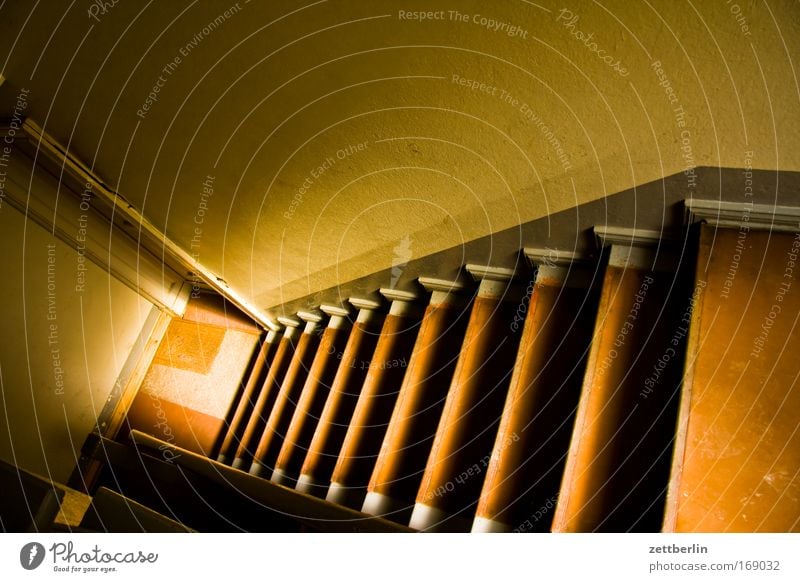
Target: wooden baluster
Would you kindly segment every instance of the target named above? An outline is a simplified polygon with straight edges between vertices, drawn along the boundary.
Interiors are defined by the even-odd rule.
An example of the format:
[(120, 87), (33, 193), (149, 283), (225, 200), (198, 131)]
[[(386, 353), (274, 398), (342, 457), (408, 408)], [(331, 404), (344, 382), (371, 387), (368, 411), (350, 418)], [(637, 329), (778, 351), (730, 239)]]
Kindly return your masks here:
[(288, 426), (270, 479), (276, 483), (291, 487), (295, 486), (304, 459), (338, 367), (342, 359), (342, 354), (351, 327), (348, 318), (349, 310), (341, 307), (324, 305), (320, 307), (330, 318), (322, 336), (318, 349), (308, 372), (306, 380), (296, 400), (296, 404)]
[(590, 289), (593, 274), (588, 268), (576, 265), (576, 255), (541, 249), (526, 249), (525, 253), (538, 269), (529, 289), (527, 307), (515, 316), (514, 325), (522, 335), (502, 418), (472, 528), (472, 532), (549, 531), (553, 516), (571, 434), (596, 312), (596, 301)]
[(392, 301), (389, 313), (385, 318), (371, 364), (345, 437), (333, 474), (327, 497), (330, 501), (358, 509), (362, 507), (367, 487), (388, 427), (413, 348), (419, 327), (420, 309), (413, 303), (418, 297), (416, 293), (381, 288), (380, 293)]
[(273, 360), (253, 409), (234, 454), (232, 466), (239, 469), (246, 470), (250, 465), (267, 421), (287, 371), (295, 355), (299, 339), (301, 335), (299, 328), (300, 321), (290, 318), (279, 318), (280, 322), (284, 325), (284, 330)]
[[(302, 312), (297, 315), (306, 324), (297, 342), (297, 346), (283, 379), (261, 435), (249, 472), (257, 476), (268, 477), (272, 474), (274, 464), (280, 450), (300, 392), (304, 384), (319, 344), (318, 333), (322, 318), (319, 314)], [(279, 319), (282, 323), (286, 320)]]
[(513, 316), (523, 297), (512, 285), (513, 270), (467, 265), (467, 270), (481, 283), (474, 301), (460, 355), (421, 484), (409, 525), (417, 530), (469, 531), (497, 431), (517, 350), (519, 334), (512, 332)]
[(397, 401), (369, 484), (362, 511), (374, 515), (384, 515), (396, 521), (407, 521), (410, 514), (436, 430), (460, 349), (467, 318), (464, 298), (457, 293), (464, 288), (464, 283), (421, 277), (418, 281), (432, 294), (422, 322)]
[(672, 346), (674, 316), (679, 318), (685, 301), (685, 289), (675, 273), (676, 257), (669, 252), (660, 232), (608, 229), (595, 229), (604, 246), (610, 245), (596, 322), (572, 438), (552, 528), (557, 532), (628, 531), (660, 531), (678, 403), (677, 394), (683, 362), (683, 349), (660, 371), (661, 379), (670, 388), (646, 398), (643, 391), (658, 361)]
[(302, 467), (296, 488), (303, 492), (325, 497), (333, 470), (365, 378), (371, 365), (382, 318), (378, 310), (381, 306), (380, 302), (367, 299), (350, 298), (349, 302), (359, 310), (356, 321), (351, 331), (334, 379)]
[(282, 335), (279, 331), (269, 330), (260, 348), (246, 385), (240, 396), (234, 412), (223, 439), (217, 459), (219, 462), (226, 463), (234, 456), (263, 389), (267, 386), (265, 382), (267, 373), (276, 354)]

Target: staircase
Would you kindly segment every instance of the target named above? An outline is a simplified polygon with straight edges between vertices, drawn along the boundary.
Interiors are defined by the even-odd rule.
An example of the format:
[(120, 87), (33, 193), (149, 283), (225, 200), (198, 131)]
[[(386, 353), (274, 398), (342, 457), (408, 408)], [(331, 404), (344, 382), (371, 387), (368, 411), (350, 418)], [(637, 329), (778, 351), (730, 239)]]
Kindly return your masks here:
[[(800, 405), (797, 315), (800, 311), (800, 210), (797, 206), (798, 173), (720, 168), (696, 168), (689, 201), (683, 172), (519, 225), (342, 284), (325, 297), (348, 298), (335, 304), (307, 304), (308, 298), (290, 295), (274, 328), (263, 335), (227, 420), (169, 409), (190, 435), (203, 432), (203, 442), (191, 450), (134, 430), (126, 443), (115, 440), (148, 364), (132, 365), (123, 397), (82, 448), (90, 468), (77, 467), (75, 486), (95, 495), (85, 524), (90, 530), (207, 531), (513, 531), (517, 532), (672, 531), (800, 531)], [(7, 201), (38, 222), (75, 248), (87, 243), (89, 257), (155, 305), (141, 362), (152, 360), (158, 330), (187, 317), (187, 302), (200, 282), (244, 311), (249, 329), (274, 322), (160, 231), (28, 119), (9, 184), (28, 184), (28, 164), (43, 162), (39, 188), (9, 187)], [(51, 483), (21, 477), (14, 466), (7, 471), (20, 489), (0, 511), (0, 529), (46, 530), (64, 493)], [(110, 228), (109, 236), (81, 242), (73, 234), (85, 185), (93, 184), (92, 223)], [(224, 425), (209, 456), (195, 453), (213, 442), (219, 422)], [(62, 180), (70, 194), (54, 206)], [(138, 424), (150, 429), (153, 406)], [(591, 227), (612, 221), (634, 228)], [(398, 249), (406, 262), (407, 240)]]
[[(795, 474), (799, 463), (795, 435), (797, 395), (788, 386), (797, 364), (786, 360), (772, 382), (776, 358), (749, 362), (753, 376), (738, 383), (737, 400), (730, 402), (730, 384), (706, 372), (724, 361), (735, 366), (751, 336), (732, 334), (726, 323), (732, 303), (721, 303), (719, 289), (730, 295), (728, 251), (734, 247), (738, 213), (696, 201), (689, 208), (687, 226), (672, 232), (595, 227), (592, 253), (526, 247), (517, 267), (466, 264), (458, 277), (421, 276), (413, 288), (368, 290), (341, 303), (281, 315), (281, 329), (266, 333), (211, 456), (205, 457), (133, 430), (129, 446), (97, 438), (84, 454), (110, 464), (122, 493), (196, 530), (530, 532), (789, 531), (798, 528), (800, 507), (788, 506), (785, 515), (772, 515), (775, 502), (794, 498), (800, 484), (791, 478), (766, 492), (751, 477)], [(786, 258), (769, 245), (797, 253), (796, 223), (757, 225), (749, 209), (753, 260), (761, 260), (759, 269), (742, 266), (739, 297), (787, 274)], [(743, 470), (733, 450), (748, 452), (748, 481), (715, 482), (709, 475)], [(765, 317), (759, 306), (735, 312), (739, 327), (753, 329)], [(797, 336), (787, 323), (773, 328), (772, 341), (796, 346)], [(800, 311), (800, 288), (780, 298), (784, 310)], [(739, 410), (760, 412), (743, 433)], [(141, 471), (151, 476), (149, 489), (141, 487)], [(748, 498), (747, 513), (737, 504)]]
[[(343, 305), (329, 305), (279, 318), (284, 330), (267, 333), (255, 366), (222, 438), (216, 461), (315, 497), (422, 531), (659, 531), (663, 520), (682, 377), (686, 334), (682, 334), (663, 366), (658, 360), (672, 345), (680, 316), (688, 303), (694, 271), (695, 236), (669, 242), (658, 233), (597, 228), (599, 261), (590, 262), (582, 255), (548, 249), (523, 249), (530, 265), (513, 269), (467, 264), (462, 277), (452, 280), (421, 276), (418, 290), (379, 289), (383, 300), (352, 298)], [(654, 366), (659, 369), (658, 390), (643, 393)]]

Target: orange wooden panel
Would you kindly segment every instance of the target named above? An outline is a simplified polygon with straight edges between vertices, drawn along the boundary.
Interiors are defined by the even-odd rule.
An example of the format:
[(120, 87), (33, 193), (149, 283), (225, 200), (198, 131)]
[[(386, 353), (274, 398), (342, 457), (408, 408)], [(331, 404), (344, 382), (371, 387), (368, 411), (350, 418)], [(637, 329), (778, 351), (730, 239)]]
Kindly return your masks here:
[(674, 467), (666, 529), (685, 532), (777, 532), (800, 531), (800, 363), (800, 333), (797, 326), (800, 315), (800, 235), (702, 227), (697, 279), (706, 284), (695, 308), (692, 321), (692, 337), (681, 412), (681, 429)]

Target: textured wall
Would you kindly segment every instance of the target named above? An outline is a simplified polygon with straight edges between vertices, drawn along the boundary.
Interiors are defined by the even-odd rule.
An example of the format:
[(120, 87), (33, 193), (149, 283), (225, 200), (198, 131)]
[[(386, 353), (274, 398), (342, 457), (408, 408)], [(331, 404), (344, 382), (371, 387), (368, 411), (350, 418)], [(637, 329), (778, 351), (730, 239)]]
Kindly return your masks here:
[[(0, 205), (0, 246), (3, 250), (5, 276), (0, 287), (0, 389), (0, 458), (60, 482), (66, 482), (76, 462), (76, 456), (86, 437), (93, 429), (106, 400), (151, 308), (149, 303), (89, 261), (80, 261), (78, 253), (7, 205)], [(79, 264), (86, 268), (81, 273), (83, 291), (77, 291)]]
[[(699, 165), (800, 170), (796, 61), (800, 44), (798, 5), (787, 0), (754, 3), (704, 2), (531, 2), (359, 1), (337, 2), (225, 3), (148, 7), (122, 2), (92, 19), (84, 7), (33, 9), (26, 2), (4, 6), (0, 23), (0, 54), (4, 55), (7, 105), (21, 86), (30, 89), (28, 114), (39, 120), (157, 225), (259, 307), (267, 307), (482, 236)], [(412, 13), (421, 9), (434, 13), (425, 21)], [(661, 204), (658, 193), (640, 204)], [(692, 194), (692, 175), (685, 180), (686, 195)]]

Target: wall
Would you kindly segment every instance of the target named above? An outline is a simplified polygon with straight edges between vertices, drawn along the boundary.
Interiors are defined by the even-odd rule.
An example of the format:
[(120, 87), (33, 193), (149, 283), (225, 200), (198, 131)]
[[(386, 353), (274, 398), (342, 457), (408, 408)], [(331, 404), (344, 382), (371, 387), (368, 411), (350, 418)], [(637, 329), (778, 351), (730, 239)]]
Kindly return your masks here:
[(151, 308), (151, 304), (49, 233), (0, 199), (0, 244), (4, 257), (4, 278), (0, 291), (0, 407), (0, 459), (60, 482), (66, 482), (75, 464), (77, 452), (96, 421)]
[[(514, 1), (237, 2), (160, 4), (144, 8), (135, 2), (118, 2), (97, 21), (81, 10), (33, 10), (28, 2), (5, 2), (0, 23), (0, 51), (10, 93), (30, 89), (28, 111), (154, 223), (255, 305), (266, 308), (451, 247), (684, 170), (683, 192), (697, 195), (695, 165), (800, 170), (800, 105), (795, 64), (800, 54), (800, 19), (795, 1), (677, 3), (670, 0), (545, 3)], [(404, 13), (436, 10), (442, 19), (418, 21)], [(625, 72), (608, 65), (595, 50), (622, 66)], [(157, 101), (147, 101), (156, 85)]]

